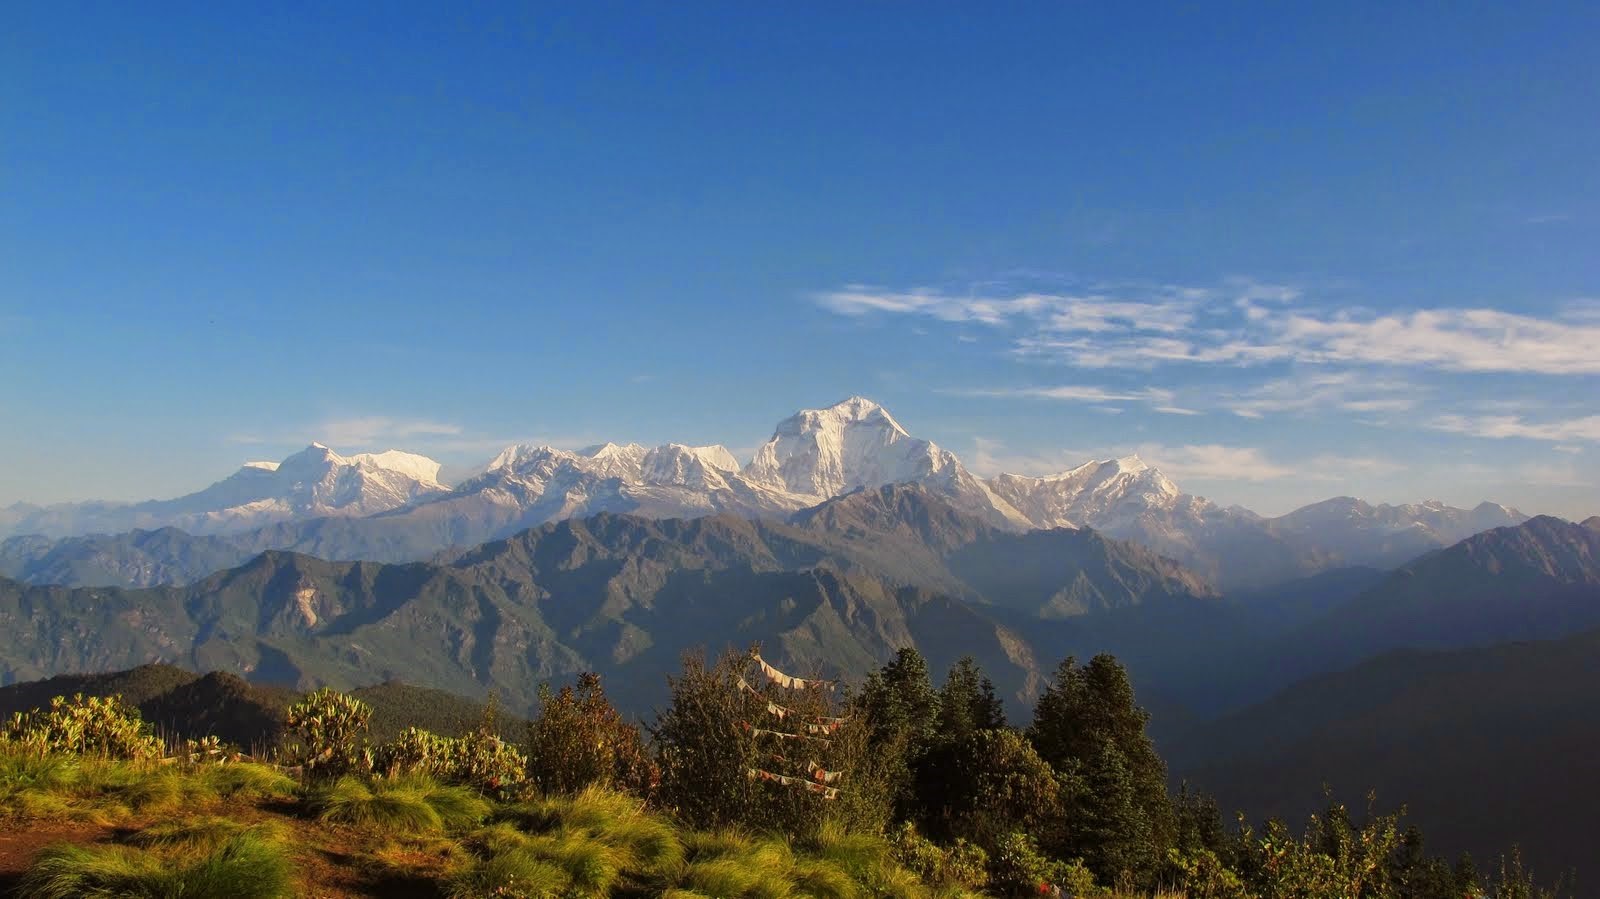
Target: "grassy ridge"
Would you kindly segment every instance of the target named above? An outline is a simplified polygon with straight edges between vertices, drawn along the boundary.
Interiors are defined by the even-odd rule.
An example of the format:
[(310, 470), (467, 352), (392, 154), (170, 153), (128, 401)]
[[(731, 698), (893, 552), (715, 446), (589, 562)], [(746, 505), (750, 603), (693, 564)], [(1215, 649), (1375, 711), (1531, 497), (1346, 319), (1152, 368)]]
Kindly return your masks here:
[[(111, 844), (57, 844), (41, 851), (15, 885), (14, 895), (34, 897), (182, 897), (186, 899), (275, 899), (295, 895), (384, 895), (397, 884), (447, 897), (586, 896), (930, 897), (974, 895), (956, 885), (924, 882), (895, 859), (888, 841), (828, 830), (801, 841), (735, 832), (705, 833), (683, 827), (624, 794), (594, 788), (572, 796), (508, 803), (491, 802), (471, 790), (438, 784), (424, 777), (344, 777), (323, 785), (303, 786), (267, 767), (245, 763), (188, 767), (0, 754), (0, 821), (72, 819), (118, 823)], [(340, 859), (334, 886), (320, 882), (331, 857)]]

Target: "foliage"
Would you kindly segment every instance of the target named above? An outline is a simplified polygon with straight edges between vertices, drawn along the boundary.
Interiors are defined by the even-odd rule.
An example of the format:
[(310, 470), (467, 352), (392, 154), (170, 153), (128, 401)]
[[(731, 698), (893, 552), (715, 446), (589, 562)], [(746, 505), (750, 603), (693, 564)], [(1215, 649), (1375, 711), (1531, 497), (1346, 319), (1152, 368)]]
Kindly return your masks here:
[(893, 833), (890, 843), (895, 859), (930, 884), (956, 886), (973, 889), (982, 888), (988, 881), (988, 854), (981, 848), (959, 837), (948, 847), (937, 844), (920, 834), (913, 823), (908, 821), (900, 824)]
[(1223, 863), (1213, 851), (1199, 848), (1188, 855), (1173, 847), (1168, 854), (1169, 879), (1181, 887), (1187, 899), (1250, 899), (1251, 894), (1247, 891), (1241, 878)]
[(181, 897), (185, 899), (275, 899), (291, 896), (291, 868), (280, 845), (247, 830), (234, 835), (208, 851), (190, 855), (117, 846), (89, 847), (63, 845), (45, 849), (23, 877), (20, 894), (43, 899), (123, 899), (127, 897)]
[(442, 737), (416, 728), (408, 728), (390, 743), (378, 748), (374, 753), (374, 768), (390, 777), (412, 774), (426, 775), (442, 782), (467, 786), (498, 798), (508, 798), (516, 793), (527, 780), (527, 759), (520, 751), (487, 730), (476, 731), (459, 738)]
[[(585, 755), (576, 740), (609, 733), (647, 759), (637, 731), (619, 718), (591, 679), (553, 695), (529, 736), (546, 758), (589, 759), (589, 773), (543, 791), (515, 789), (529, 760), (496, 737), (492, 711), (473, 733), (448, 739), (414, 728), (374, 751), (361, 740), (362, 704), (326, 690), (308, 697), (299, 714), (304, 758), (324, 760), (297, 772), (239, 759), (214, 740), (193, 739), (172, 759), (141, 757), (123, 736), (149, 733), (116, 701), (62, 701), (10, 728), (0, 750), (0, 816), (121, 823), (114, 846), (52, 848), (29, 872), (21, 894), (46, 896), (278, 896), (290, 891), (286, 843), (317, 832), (354, 858), (361, 877), (410, 878), (420, 890), (458, 896), (710, 896), (952, 897), (980, 890), (996, 895), (1147, 896), (1156, 885), (1191, 899), (1547, 899), (1514, 851), (1484, 878), (1466, 858), (1452, 866), (1427, 854), (1420, 832), (1400, 829), (1402, 813), (1354, 818), (1336, 802), (1296, 832), (1280, 821), (1225, 830), (1215, 802), (1185, 786), (1153, 811), (1145, 777), (1160, 770), (1121, 668), (1109, 660), (1063, 664), (1026, 735), (1000, 726), (981, 670), (964, 659), (930, 698), (919, 656), (902, 652), (875, 677), (867, 694), (839, 709), (829, 692), (739, 683), (750, 656), (732, 653), (711, 667), (692, 656), (655, 728), (661, 788), (622, 791), (615, 753)], [(802, 764), (791, 744), (752, 737), (750, 722), (794, 733), (822, 720), (837, 722), (802, 757), (843, 774), (837, 799), (746, 777), (748, 768)], [(915, 819), (894, 816), (895, 789), (908, 788)], [(302, 821), (272, 819), (297, 805)], [(327, 777), (338, 759), (355, 770)], [(577, 786), (592, 776), (613, 786)]]
[(982, 730), (973, 732), (940, 756), (947, 785), (945, 804), (938, 813), (939, 832), (949, 838), (967, 840), (994, 852), (1003, 836), (1016, 832), (1027, 832), (1041, 839), (1059, 829), (1064, 809), (1062, 792), (1055, 773), (1020, 734), (1007, 730)]
[(125, 704), (119, 696), (91, 697), (76, 693), (71, 699), (61, 696), (53, 697), (48, 708), (15, 714), (0, 729), (0, 744), (35, 753), (66, 753), (127, 760), (145, 760), (162, 757), (165, 747), (161, 740), (152, 734), (136, 709)]
[(1041, 756), (1064, 777), (1070, 819), (1055, 850), (1063, 857), (1082, 857), (1099, 879), (1116, 883), (1129, 873), (1141, 875), (1141, 885), (1148, 887), (1176, 836), (1164, 764), (1145, 731), (1148, 715), (1137, 704), (1125, 670), (1113, 657), (1101, 654), (1079, 667), (1071, 656), (1061, 663), (1053, 680), (1038, 700), (1028, 737)]
[(289, 733), (296, 743), (290, 757), (302, 764), (309, 775), (334, 777), (353, 771), (371, 768), (365, 750), (365, 735), (372, 709), (365, 703), (326, 687), (309, 695), (288, 709), (285, 722)]
[(1053, 888), (1061, 888), (1063, 895), (1076, 896), (1091, 893), (1094, 889), (1094, 877), (1078, 862), (1065, 863), (1051, 858), (1040, 851), (1037, 841), (1030, 835), (1018, 832), (1005, 835), (997, 840), (990, 858), (990, 883), (999, 893), (1014, 895), (1043, 895), (1051, 893)]
[(573, 793), (589, 787), (615, 787), (648, 797), (659, 783), (660, 770), (650, 757), (639, 729), (624, 719), (607, 698), (598, 675), (587, 673), (580, 675), (576, 686), (565, 686), (553, 693), (547, 685), (540, 687), (540, 715), (528, 725), (527, 746), (528, 769), (534, 783), (544, 792)]
[(858, 713), (865, 717), (870, 727), (870, 741), (876, 753), (892, 763), (886, 775), (896, 816), (900, 818), (917, 818), (919, 800), (915, 784), (915, 772), (934, 740), (938, 726), (940, 696), (930, 680), (925, 659), (912, 647), (900, 648), (892, 661), (867, 678), (857, 702)]
[(1004, 707), (991, 680), (984, 675), (973, 657), (965, 655), (951, 668), (939, 693), (936, 734), (944, 740), (960, 740), (978, 730), (998, 730), (1006, 727)]

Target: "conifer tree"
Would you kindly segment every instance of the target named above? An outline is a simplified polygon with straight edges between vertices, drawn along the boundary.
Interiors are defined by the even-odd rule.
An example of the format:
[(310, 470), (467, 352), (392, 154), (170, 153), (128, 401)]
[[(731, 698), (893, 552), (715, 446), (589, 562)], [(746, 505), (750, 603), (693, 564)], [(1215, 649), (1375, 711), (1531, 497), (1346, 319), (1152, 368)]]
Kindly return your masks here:
[(972, 656), (964, 656), (951, 668), (939, 693), (939, 713), (936, 731), (940, 740), (963, 740), (974, 731), (998, 729), (1006, 726), (1003, 704), (996, 694), (994, 683), (984, 675)]
[(1138, 706), (1125, 670), (1112, 656), (1100, 654), (1081, 667), (1070, 657), (1064, 660), (1038, 702), (1028, 736), (1042, 758), (1069, 778), (1080, 778), (1086, 789), (1072, 804), (1082, 821), (1068, 821), (1068, 847), (1088, 859), (1099, 878), (1115, 878), (1126, 864), (1147, 877), (1176, 839), (1172, 809), (1165, 783), (1165, 765), (1145, 731), (1148, 715)]
[(896, 734), (903, 734), (908, 742), (908, 752), (915, 756), (928, 747), (937, 728), (940, 712), (940, 696), (931, 683), (925, 659), (915, 648), (905, 647), (880, 671), (869, 676), (861, 694), (861, 706), (871, 720), (874, 739), (880, 742), (889, 742)]

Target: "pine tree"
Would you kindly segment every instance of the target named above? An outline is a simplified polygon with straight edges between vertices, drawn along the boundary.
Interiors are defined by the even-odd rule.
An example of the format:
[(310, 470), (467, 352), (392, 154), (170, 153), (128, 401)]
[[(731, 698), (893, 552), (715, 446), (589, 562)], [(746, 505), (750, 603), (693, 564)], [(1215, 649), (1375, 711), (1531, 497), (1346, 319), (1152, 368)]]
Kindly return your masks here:
[(993, 682), (984, 675), (972, 656), (964, 656), (951, 668), (939, 693), (939, 711), (937, 727), (937, 738), (945, 740), (962, 740), (975, 731), (998, 729), (1006, 726), (1003, 704), (997, 696)]
[(881, 742), (887, 742), (898, 734), (906, 735), (912, 755), (922, 751), (931, 743), (937, 728), (940, 714), (940, 696), (931, 683), (925, 658), (915, 649), (907, 647), (899, 650), (893, 660), (868, 678), (862, 692), (861, 701), (862, 708), (871, 720), (874, 737)]
[(1039, 700), (1027, 735), (1041, 756), (1065, 776), (1081, 778), (1088, 790), (1076, 805), (1083, 823), (1068, 821), (1069, 838), (1068, 843), (1093, 863), (1097, 877), (1115, 877), (1125, 865), (1138, 863), (1129, 870), (1151, 877), (1156, 859), (1163, 858), (1176, 837), (1171, 804), (1165, 785), (1166, 768), (1145, 731), (1148, 715), (1138, 706), (1125, 670), (1112, 656), (1101, 654), (1079, 667), (1071, 656), (1061, 663), (1053, 680)]
[(904, 819), (922, 819), (922, 804), (916, 794), (915, 773), (930, 751), (938, 726), (941, 699), (929, 679), (926, 661), (916, 649), (908, 647), (899, 650), (891, 662), (869, 676), (857, 701), (857, 708), (870, 729), (869, 747), (878, 757), (880, 768), (897, 817)]

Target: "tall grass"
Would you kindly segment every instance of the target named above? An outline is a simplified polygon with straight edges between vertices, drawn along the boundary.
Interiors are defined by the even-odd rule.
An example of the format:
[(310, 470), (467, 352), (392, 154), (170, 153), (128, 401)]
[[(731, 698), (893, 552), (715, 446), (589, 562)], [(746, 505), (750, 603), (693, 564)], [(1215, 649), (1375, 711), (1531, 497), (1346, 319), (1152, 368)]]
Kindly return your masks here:
[(279, 822), (266, 822), (250, 825), (225, 817), (207, 816), (179, 821), (153, 824), (127, 838), (130, 844), (142, 848), (191, 852), (212, 850), (243, 834), (250, 834), (266, 842), (281, 846), (287, 836), (286, 829)]
[(22, 879), (18, 895), (46, 899), (260, 899), (284, 899), (292, 894), (291, 868), (278, 844), (251, 833), (238, 833), (206, 851), (191, 853), (160, 852), (120, 846), (92, 847), (61, 845), (45, 849)]
[(479, 859), (461, 872), (452, 886), (456, 896), (492, 894), (494, 890), (522, 896), (528, 878), (538, 877), (540, 883), (559, 881), (563, 886), (551, 889), (575, 895), (607, 895), (615, 891), (656, 894), (677, 875), (683, 864), (684, 849), (672, 824), (646, 811), (638, 799), (605, 790), (589, 790), (578, 794), (506, 806), (496, 813), (494, 823), (473, 835), (469, 842)]
[(466, 788), (442, 785), (428, 777), (412, 776), (393, 779), (344, 776), (329, 786), (312, 791), (307, 798), (318, 819), (327, 823), (348, 825), (390, 833), (432, 833), (471, 826), (488, 816), (491, 806), (486, 800)]

